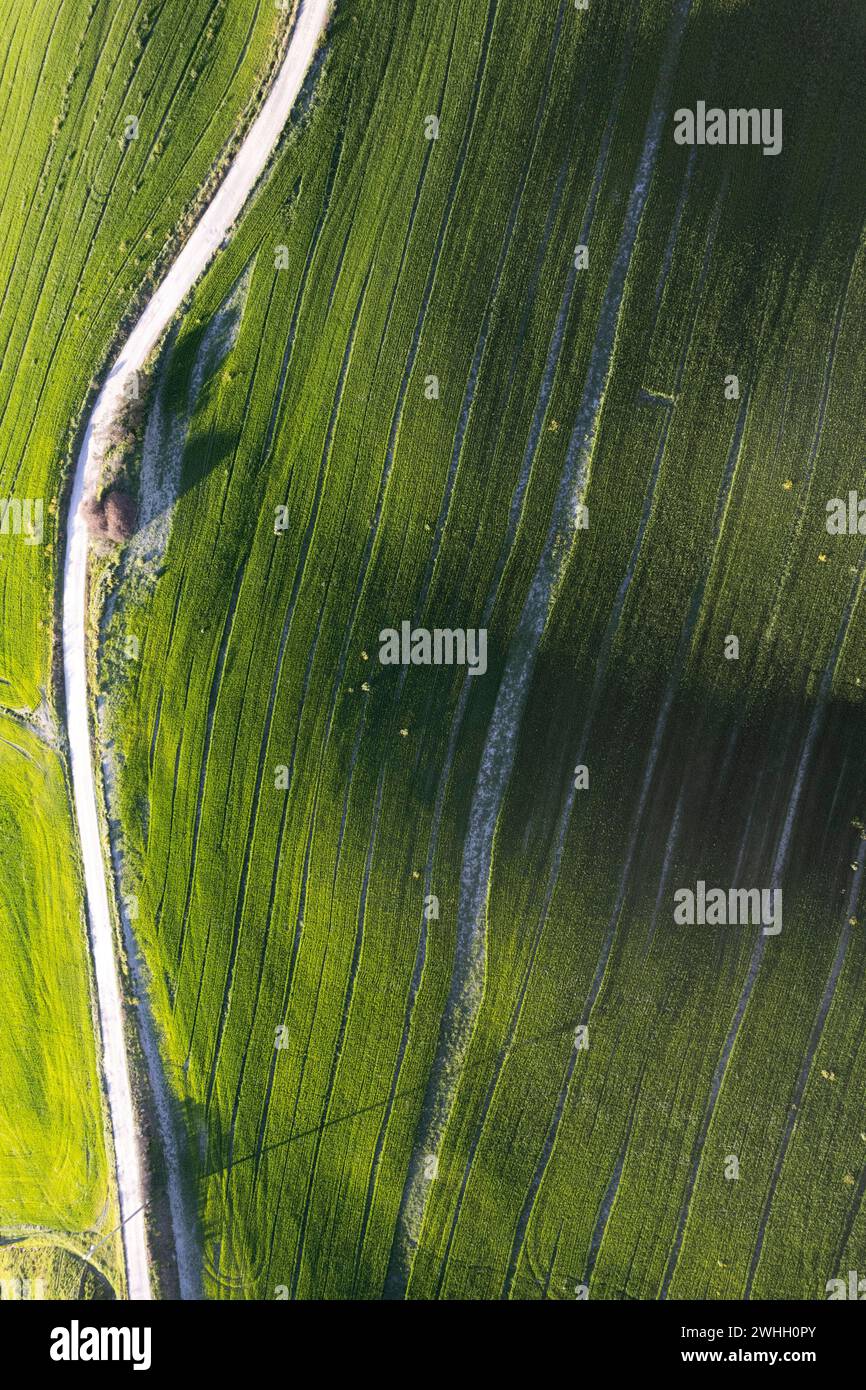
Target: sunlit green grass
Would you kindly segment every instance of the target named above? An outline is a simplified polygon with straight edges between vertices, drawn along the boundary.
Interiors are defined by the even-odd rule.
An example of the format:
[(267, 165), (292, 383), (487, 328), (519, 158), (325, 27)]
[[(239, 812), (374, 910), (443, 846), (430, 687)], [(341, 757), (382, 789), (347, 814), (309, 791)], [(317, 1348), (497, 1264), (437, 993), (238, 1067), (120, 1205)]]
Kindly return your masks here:
[[(41, 534), (0, 536), (0, 706), (24, 714), (56, 706), (58, 573), (68, 478), (76, 436), (113, 342), (177, 247), (199, 194), (225, 167), (231, 141), (261, 95), (286, 20), (272, 4), (230, 5), (221, 0), (152, 5), (140, 0), (68, 0), (7, 1), (0, 15), (0, 363), (0, 497), (41, 506)], [(0, 915), (0, 1000), (4, 1041), (0, 1063), (0, 1227), (30, 1225), (57, 1231), (101, 1232), (115, 1217), (98, 1077), (81, 882), (62, 760), (26, 728), (3, 715), (0, 751)]]
[(97, 1071), (94, 1014), (91, 1006), (83, 918), (62, 766), (57, 755), (20, 723), (0, 718), (0, 776), (5, 791), (0, 812), (0, 1003), (4, 1041), (0, 1056), (0, 1081), (4, 1102), (0, 1115), (0, 1227), (41, 1226), (72, 1232), (98, 1229), (106, 1212), (111, 1192), (105, 1152), (103, 1107)]
[[(502, 1), (468, 10), (343, 7), (310, 118), (297, 126), (268, 184), (196, 295), (165, 369), (169, 410), (182, 414), (201, 337), (243, 271), (252, 271), (238, 341), (194, 403), (170, 548), (150, 577), (122, 570), (100, 675), (122, 761), (117, 810), (170, 1078), (189, 1122), (189, 1162), (205, 1216), (205, 1290), (215, 1297), (380, 1297), (454, 964), (461, 863), (478, 763), (505, 660), (546, 535), (650, 112), (671, 6), (532, 10)], [(859, 482), (864, 332), (862, 16), (843, 6), (810, 57), (811, 7), (780, 26), (762, 6), (693, 5), (673, 83), (671, 107), (701, 98), (785, 108), (785, 152), (774, 160), (751, 148), (686, 150), (663, 138), (627, 276), (586, 499), (590, 528), (576, 537), (540, 647), (497, 828), (487, 902), (484, 987), (467, 1056), (453, 1063), (453, 1105), (406, 1291), (410, 1297), (554, 1297), (724, 1297), (821, 1297), (827, 1279), (863, 1260), (863, 930), (845, 924), (864, 811), (862, 538), (826, 535), (825, 501)], [(756, 932), (676, 929), (672, 890), (697, 880), (768, 885), (791, 811), (791, 840), (784, 860), (785, 926), (750, 979)], [(489, 603), (489, 674), (471, 685), (459, 729), (461, 671), (379, 666), (378, 632), (403, 620), (475, 628)], [(577, 279), (552, 350), (572, 256), (589, 220), (590, 268)], [(578, 760), (589, 766), (590, 786), (561, 817)], [(518, 526), (509, 513), (536, 422)], [(834, 994), (823, 1012), (835, 952), (847, 942)], [(574, 1028), (589, 1024), (590, 1050), (574, 1057)], [(440, 916), (423, 918), (428, 869)], [(440, 141), (424, 141), (425, 116), (440, 113)], [(289, 529), (274, 534), (276, 507), (288, 507)], [(727, 374), (739, 376), (739, 398), (724, 398)]]

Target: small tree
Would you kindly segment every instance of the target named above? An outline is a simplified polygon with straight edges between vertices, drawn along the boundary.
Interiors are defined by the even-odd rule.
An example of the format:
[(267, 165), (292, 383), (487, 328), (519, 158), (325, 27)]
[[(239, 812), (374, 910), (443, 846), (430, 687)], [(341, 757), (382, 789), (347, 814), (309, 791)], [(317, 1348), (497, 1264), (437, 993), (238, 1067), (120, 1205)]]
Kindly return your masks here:
[(104, 500), (104, 513), (106, 524), (106, 533), (109, 539), (117, 543), (126, 542), (134, 533), (137, 516), (137, 510), (133, 498), (127, 493), (115, 488), (109, 491)]

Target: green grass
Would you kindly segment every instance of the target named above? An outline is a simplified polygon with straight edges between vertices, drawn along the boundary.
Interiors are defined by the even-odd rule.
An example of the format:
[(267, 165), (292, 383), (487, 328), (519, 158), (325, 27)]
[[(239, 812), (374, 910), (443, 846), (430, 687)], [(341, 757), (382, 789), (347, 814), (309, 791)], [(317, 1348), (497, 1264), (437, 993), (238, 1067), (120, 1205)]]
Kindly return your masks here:
[(31, 1236), (0, 1247), (0, 1299), (11, 1301), (69, 1300), (73, 1301), (110, 1300), (115, 1297), (111, 1284), (103, 1272), (69, 1245), (56, 1238), (50, 1239), (40, 1236)]
[(5, 717), (0, 720), (0, 775), (5, 791), (0, 813), (2, 854), (0, 1003), (6, 1039), (0, 1064), (0, 1088), (7, 1099), (0, 1122), (0, 1224), (4, 1229), (36, 1226), (69, 1232), (99, 1230), (111, 1211), (112, 1192), (103, 1139), (104, 1118), (84, 944), (84, 928), (63, 771), (58, 756), (22, 724)]
[[(123, 761), (120, 788), (128, 889), (135, 892), (169, 1075), (185, 1108), (204, 1215), (206, 1292), (215, 1297), (380, 1297), (385, 1285), (454, 965), (461, 859), (479, 760), (510, 643), (542, 548), (642, 147), (671, 13), (667, 4), (531, 10), (503, 1), (488, 7), (341, 6), (311, 117), (293, 132), (268, 185), (196, 295), (165, 368), (168, 406), (180, 417), (203, 332), (246, 267), (252, 274), (238, 338), (223, 366), (207, 375), (190, 423), (169, 551), (149, 579), (122, 571), (101, 672)], [(857, 485), (864, 366), (861, 15), (847, 4), (821, 23), (805, 4), (781, 28), (765, 5), (694, 4), (677, 61), (669, 104), (783, 106), (786, 145), (776, 160), (749, 149), (682, 150), (664, 133), (628, 271), (586, 498), (591, 522), (571, 552), (537, 658), (497, 829), (487, 903), (484, 986), (466, 1055), (446, 1057), (452, 1103), (417, 1250), (405, 1261), (408, 1297), (569, 1297), (586, 1281), (594, 1297), (756, 1297), (822, 1297), (826, 1280), (863, 1259), (863, 927), (850, 929), (835, 990), (821, 1009), (845, 918), (865, 792), (857, 757), (864, 669), (861, 539), (825, 535), (824, 501)], [(696, 881), (768, 885), (790, 807), (794, 835), (784, 862), (785, 929), (767, 944), (738, 1019), (757, 939), (754, 930), (674, 929), (672, 889)], [(401, 622), (476, 627), (489, 604), (489, 670), (460, 705), (460, 671), (378, 666), (378, 630)], [(576, 761), (590, 765), (590, 790), (561, 815)], [(591, 263), (564, 300), (575, 243), (587, 240)], [(508, 511), (528, 448), (531, 466), (512, 526)], [(574, 1027), (589, 1022), (590, 1050), (574, 1056)], [(442, 906), (428, 930), (421, 908), (429, 888)], [(128, 634), (142, 640), (139, 662), (119, 655)], [(726, 373), (740, 376), (740, 401), (723, 399)], [(740, 661), (723, 659), (726, 634), (740, 636)], [(428, 113), (440, 113), (440, 140), (424, 141)], [(289, 245), (289, 270), (274, 270), (274, 246)], [(288, 506), (289, 529), (274, 536), (276, 506)], [(427, 373), (440, 377), (439, 401), (424, 398)], [(730, 1153), (742, 1163), (738, 1182), (723, 1178)], [(288, 792), (274, 787), (278, 765), (292, 770)]]
[[(7, 366), (0, 391), (0, 496), (44, 500), (44, 544), (15, 546), (3, 571), (0, 669), (8, 705), (34, 707), (50, 683), (52, 631), (51, 613), (58, 552), (58, 503), (74, 425), (80, 417), (91, 379), (105, 367), (109, 346), (183, 224), (184, 215), (224, 151), (242, 113), (259, 90), (280, 18), (272, 5), (231, 6), (223, 0), (195, 0), (182, 6), (127, 0), (113, 6), (88, 0), (64, 0), (61, 14), (53, 0), (27, 4), (6, 0), (2, 8), (2, 61), (7, 78), (0, 113), (2, 208), (0, 212), (0, 351)], [(123, 140), (130, 115), (138, 119), (138, 138)]]
[[(767, 5), (694, 0), (673, 69), (669, 109), (698, 100), (784, 108), (784, 152), (676, 147), (667, 121), (628, 264), (585, 495), (591, 525), (567, 551), (508, 760), (486, 892), (482, 993), (471, 999), (459, 1048), (441, 1030), (460, 971), (460, 868), (485, 740), (563, 474), (668, 42), (671, 4), (414, 6), (341, 2), (312, 108), (290, 133), (268, 183), (196, 294), (164, 364), (164, 407), (180, 420), (206, 332), (242, 275), (250, 273), (237, 337), (223, 362), (209, 359), (187, 429), (181, 492), (166, 555), (121, 567), (99, 675), (117, 748), (125, 891), (134, 892), (168, 1075), (183, 1110), (202, 1215), (206, 1293), (215, 1297), (500, 1297), (684, 1297), (822, 1297), (826, 1282), (864, 1258), (863, 937), (854, 871), (863, 853), (862, 684), (866, 679), (861, 538), (827, 536), (824, 502), (862, 484), (864, 333), (862, 11), (852, 2), (821, 15), (800, 0), (782, 24)], [(277, 18), (272, 5), (7, 2), (1, 9), (0, 179), (0, 496), (44, 499), (46, 532), (38, 546), (3, 536), (0, 690), (6, 709), (32, 710), (52, 696), (60, 501), (74, 431), (113, 342), (189, 219), (189, 208), (264, 80)], [(67, 1293), (80, 1275), (78, 1240), (113, 1223), (80, 900), (61, 760), (19, 720), (2, 716), (3, 1014), (13, 1044), (4, 1050), (0, 1227), (47, 1232), (38, 1253), (3, 1246), (1, 1268), (43, 1269)], [(767, 885), (777, 868), (784, 882), (785, 930), (759, 950), (755, 931), (674, 928), (672, 890), (696, 881)], [(489, 628), (489, 674), (466, 685), (460, 670), (380, 667), (377, 633), (401, 622)], [(436, 1087), (448, 1098), (436, 1179), (426, 1186), (418, 1247), (407, 1248), (404, 1192), (423, 1156)], [(576, 762), (589, 764), (590, 790), (566, 799)], [(574, 246), (589, 244), (590, 269), (571, 276)], [(139, 140), (118, 143), (127, 115), (140, 118)], [(576, 1024), (589, 1023), (590, 1050), (574, 1054)], [(741, 399), (724, 400), (726, 373), (740, 377)], [(739, 661), (722, 656), (729, 633), (740, 637)], [(428, 115), (439, 114), (440, 139), (423, 138)]]
[[(202, 0), (179, 5), (132, 0), (110, 5), (92, 0), (5, 0), (0, 9), (0, 362), (0, 497), (42, 506), (43, 534), (0, 536), (0, 704), (18, 714), (53, 707), (57, 697), (56, 609), (63, 501), (75, 432), (117, 335), (189, 223), (189, 209), (207, 180), (224, 166), (232, 139), (261, 94), (285, 22), (266, 0), (240, 6)], [(2, 998), (6, 1044), (0, 1078), (5, 1099), (0, 1177), (0, 1226), (88, 1232), (111, 1224), (114, 1198), (106, 1153), (89, 988), (82, 897), (62, 760), (3, 712), (9, 742), (0, 748), (3, 877)], [(129, 116), (138, 119), (137, 139), (123, 140)]]

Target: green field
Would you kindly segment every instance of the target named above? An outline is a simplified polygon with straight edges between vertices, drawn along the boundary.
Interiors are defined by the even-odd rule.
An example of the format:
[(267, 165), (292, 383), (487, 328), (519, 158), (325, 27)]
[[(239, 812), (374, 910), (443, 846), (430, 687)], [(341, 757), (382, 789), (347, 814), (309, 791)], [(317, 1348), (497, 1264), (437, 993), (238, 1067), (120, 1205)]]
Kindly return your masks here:
[(223, 0), (193, 0), (179, 7), (159, 0), (123, 0), (110, 6), (95, 0), (3, 1), (1, 10), (3, 83), (0, 111), (3, 198), (0, 210), (0, 352), (7, 367), (0, 386), (0, 496), (44, 500), (44, 545), (18, 546), (3, 571), (0, 665), (7, 705), (35, 707), (49, 684), (61, 476), (69, 456), (72, 430), (81, 416), (91, 380), (105, 366), (108, 349), (183, 226), (185, 214), (225, 150), (242, 113), (258, 94), (281, 18), (272, 4), (229, 5)]
[[(186, 440), (170, 544), (156, 564), (134, 545), (120, 571), (100, 669), (121, 765), (126, 891), (135, 892), (170, 1079), (185, 1107), (191, 1170), (201, 1193), (206, 1292), (213, 1297), (572, 1297), (586, 1284), (592, 1297), (823, 1297), (826, 1280), (864, 1258), (863, 931), (857, 916), (864, 780), (856, 752), (865, 668), (861, 538), (826, 534), (825, 502), (860, 483), (864, 334), (862, 9), (850, 4), (821, 16), (799, 3), (781, 26), (765, 4), (521, 5), (340, 6), (311, 113), (295, 125), (268, 185), (201, 287), (160, 369), (163, 408)], [(784, 931), (675, 927), (672, 893), (696, 882), (784, 886)], [(784, 152), (676, 146), (671, 112), (697, 101), (784, 109)], [(488, 629), (488, 673), (378, 664), (379, 630), (413, 624)], [(239, 336), (220, 365), (196, 372), (206, 331), (245, 274)], [(571, 533), (564, 519), (582, 497), (590, 525)], [(542, 621), (534, 617), (532, 578), (547, 577)], [(589, 767), (589, 788), (571, 794), (577, 765)], [(575, 245), (589, 246), (589, 269), (574, 270)]]
[[(120, 896), (130, 908), (175, 1117), (209, 1299), (824, 1299), (827, 1281), (866, 1263), (866, 905), (866, 774), (860, 754), (866, 669), (863, 536), (827, 533), (827, 501), (863, 487), (866, 350), (866, 13), (860, 0), (776, 7), (763, 0), (543, 0), (543, 4), (338, 0), (323, 52), (262, 188), (179, 317), (151, 371), (127, 464), (141, 504), (135, 537), (93, 563), (94, 675)], [(87, 1251), (116, 1221), (64, 757), (45, 735), (61, 706), (56, 645), (63, 492), (76, 432), (120, 333), (168, 263), (262, 92), (287, 21), (272, 3), (0, 0), (0, 285), (0, 496), (44, 500), (44, 536), (0, 536), (1, 1014), (11, 1041), (0, 1065), (0, 1279), (40, 1279), (64, 1297), (121, 1291), (117, 1241)], [(699, 883), (783, 891), (783, 927), (677, 925), (674, 893)], [(673, 112), (697, 104), (782, 110), (783, 147), (677, 145)], [(380, 663), (380, 632), (413, 627), (487, 630), (487, 669)], [(146, 1116), (158, 1264), (171, 1244), (156, 1123)]]
[[(235, 133), (259, 99), (286, 25), (274, 5), (124, 0), (113, 6), (91, 0), (5, 0), (0, 9), (0, 465), (0, 498), (12, 503), (0, 537), (0, 706), (26, 716), (57, 710), (56, 603), (64, 487), (74, 436), (93, 382), (106, 365), (111, 342), (177, 241), (202, 186), (224, 165)], [(80, 882), (62, 757), (0, 711), (11, 731), (0, 759), (3, 871), (2, 990), (4, 1033), (0, 1228), (16, 1231), (23, 1225), (85, 1235), (114, 1212), (96, 1060)], [(111, 1267), (117, 1254), (114, 1238), (100, 1252)]]
[(49, 1239), (37, 1236), (18, 1238), (13, 1243), (0, 1245), (0, 1298), (7, 1301), (56, 1299), (109, 1301), (115, 1297), (111, 1283), (101, 1269), (90, 1263), (68, 1243), (55, 1235)]
[[(0, 1006), (4, 1035), (0, 1080), (4, 1102), (0, 1115), (0, 1233), (17, 1240), (34, 1228), (101, 1238), (111, 1230), (115, 1210), (105, 1150), (103, 1104), (98, 1076), (83, 921), (62, 766), (56, 753), (22, 723), (5, 716), (0, 721), (0, 775), (5, 794), (0, 812), (2, 879), (0, 894)], [(103, 1261), (113, 1256), (113, 1241), (103, 1251)]]

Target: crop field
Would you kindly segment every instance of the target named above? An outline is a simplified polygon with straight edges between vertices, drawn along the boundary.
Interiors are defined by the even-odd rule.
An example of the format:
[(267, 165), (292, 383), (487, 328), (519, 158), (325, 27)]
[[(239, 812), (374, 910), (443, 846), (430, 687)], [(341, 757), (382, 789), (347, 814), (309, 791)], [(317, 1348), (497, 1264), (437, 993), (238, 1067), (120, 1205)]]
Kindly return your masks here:
[(49, 1299), (109, 1301), (115, 1297), (112, 1283), (102, 1270), (90, 1263), (55, 1234), (51, 1239), (34, 1235), (18, 1239), (14, 1243), (0, 1247), (0, 1290), (5, 1301), (40, 1301)]
[(36, 707), (50, 679), (60, 482), (73, 428), (81, 416), (91, 379), (103, 366), (109, 345), (131, 310), (185, 212), (228, 143), (239, 115), (255, 96), (279, 22), (274, 6), (237, 7), (201, 0), (175, 7), (162, 0), (123, 0), (110, 6), (89, 0), (4, 1), (1, 11), (3, 78), (0, 99), (3, 195), (0, 213), (0, 349), (4, 366), (0, 396), (0, 492), (4, 498), (43, 503), (40, 543), (16, 546), (3, 569), (3, 621), (0, 627), (0, 665), (6, 705)]
[[(0, 749), (0, 802), (4, 819), (2, 925), (4, 1049), (0, 1226), (30, 1224), (63, 1232), (94, 1227), (111, 1198), (87, 972), (87, 946), (66, 781), (58, 755), (37, 741), (55, 705), (55, 598), (61, 548), (62, 489), (74, 435), (94, 377), (103, 369), (110, 344), (177, 237), (199, 191), (224, 160), (238, 122), (257, 100), (285, 24), (272, 4), (238, 6), (194, 0), (181, 6), (125, 0), (111, 5), (85, 0), (4, 0), (0, 12), (0, 486), (2, 500), (0, 650), (0, 705), (37, 720), (30, 730), (15, 722)], [(81, 1048), (70, 1048), (69, 1039), (83, 1034)]]
[[(780, 26), (767, 4), (692, 3), (403, 6), (340, 4), (311, 104), (294, 123), (268, 183), (199, 289), (155, 370), (152, 448), (180, 477), (170, 536), (156, 515), (123, 552), (103, 624), (99, 680), (118, 772), (112, 811), (123, 826), (122, 894), (133, 894), (168, 1076), (185, 1115), (190, 1173), (199, 1191), (205, 1294), (219, 1298), (733, 1298), (824, 1297), (826, 1281), (866, 1258), (862, 877), (864, 773), (857, 751), (865, 675), (862, 537), (827, 533), (826, 502), (862, 485), (864, 330), (863, 70), (866, 18), (854, 3), (821, 15), (799, 2)], [(783, 150), (678, 146), (672, 112), (697, 101), (784, 111)], [(781, 890), (780, 927), (677, 924), (674, 893), (703, 883)], [(402, 626), (487, 631), (486, 668), (381, 664), (380, 633)], [(208, 348), (232, 304), (232, 342)]]
[[(857, 523), (866, 418), (866, 9), (748, 0), (453, 0), (340, 0), (264, 181), (150, 359), (112, 463), (131, 508), (127, 533), (90, 549), (89, 682), (119, 961), (157, 1294), (188, 1281), (176, 1204), (182, 1195), (206, 1299), (825, 1299), (829, 1281), (866, 1266), (866, 764), (866, 547)], [(60, 631), (70, 469), (99, 381), (236, 151), (291, 32), (286, 5), (218, 0), (0, 0), (0, 498), (8, 501), (0, 544), (0, 1019), (0, 1295), (99, 1299), (125, 1292), (118, 1191), (83, 901), (80, 824), (71, 801)], [(679, 113), (705, 107), (778, 117), (737, 143), (678, 138)]]
[(56, 753), (22, 723), (5, 716), (0, 720), (0, 771), (5, 796), (0, 810), (2, 883), (0, 890), (0, 1009), (4, 1035), (0, 1079), (4, 1103), (0, 1112), (0, 1231), (17, 1239), (34, 1227), (69, 1233), (104, 1232), (112, 1214), (111, 1189), (103, 1136), (104, 1119), (97, 1069), (83, 924), (62, 767)]

